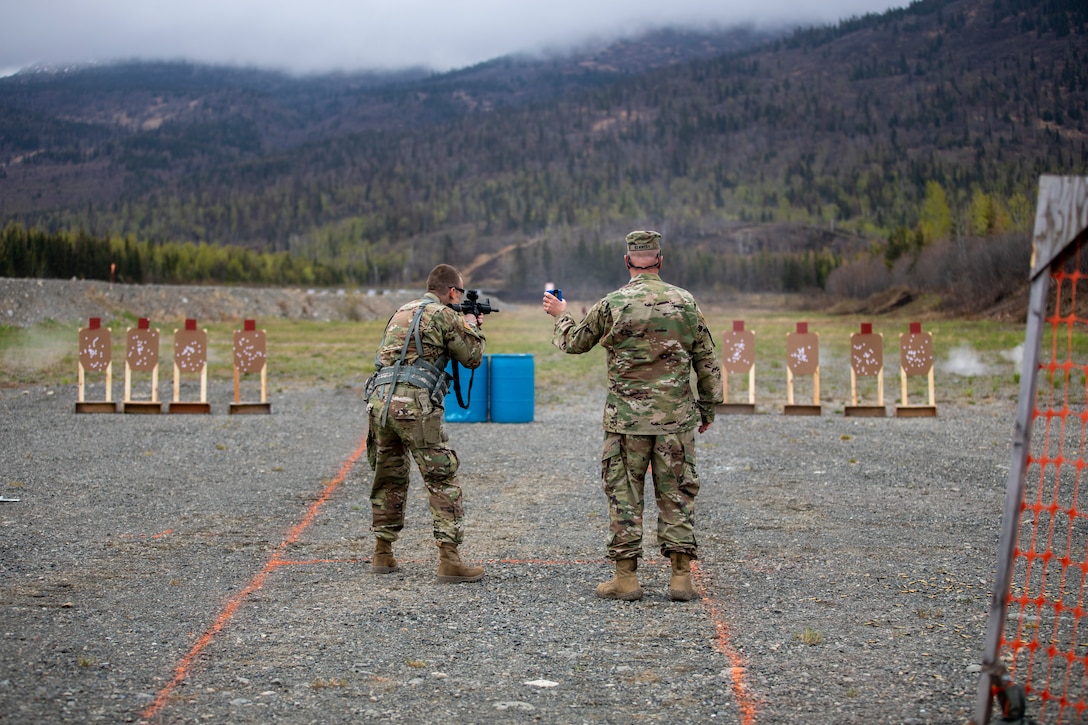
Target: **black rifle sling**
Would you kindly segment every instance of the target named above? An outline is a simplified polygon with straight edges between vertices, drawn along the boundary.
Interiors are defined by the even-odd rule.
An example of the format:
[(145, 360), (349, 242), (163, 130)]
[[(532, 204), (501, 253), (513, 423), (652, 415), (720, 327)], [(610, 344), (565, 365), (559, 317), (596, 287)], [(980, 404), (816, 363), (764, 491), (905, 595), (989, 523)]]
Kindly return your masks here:
[(458, 404), (462, 409), (466, 409), (470, 406), (471, 400), (471, 391), (474, 378), (475, 369), (471, 369), (467, 402), (462, 396), (459, 374), (459, 365), (456, 360), (452, 360), (451, 363), (453, 383)]

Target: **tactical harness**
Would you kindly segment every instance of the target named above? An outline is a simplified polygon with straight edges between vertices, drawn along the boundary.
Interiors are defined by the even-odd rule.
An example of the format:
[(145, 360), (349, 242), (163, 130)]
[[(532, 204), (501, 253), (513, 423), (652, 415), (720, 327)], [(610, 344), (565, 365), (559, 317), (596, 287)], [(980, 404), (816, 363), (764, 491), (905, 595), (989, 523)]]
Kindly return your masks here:
[[(449, 388), (450, 379), (454, 381), (459, 405), (468, 407), (461, 399), (460, 382), (456, 373), (457, 369), (455, 364), (453, 377), (443, 370), (450, 358), (444, 351), (437, 360), (437, 365), (424, 360), (419, 324), (425, 307), (435, 301), (426, 299), (418, 307), (412, 320), (398, 359), (392, 366), (383, 366), (375, 355), (375, 365), (376, 371), (368, 380), (364, 391), (367, 399), (380, 387), (385, 387), (383, 393), (385, 400), (380, 422), (383, 427), (386, 423), (395, 387), (398, 382), (404, 382), (429, 391), (431, 401), (436, 405), (442, 405)], [(416, 348), (417, 358), (414, 362), (405, 364), (407, 348), (414, 338)]]

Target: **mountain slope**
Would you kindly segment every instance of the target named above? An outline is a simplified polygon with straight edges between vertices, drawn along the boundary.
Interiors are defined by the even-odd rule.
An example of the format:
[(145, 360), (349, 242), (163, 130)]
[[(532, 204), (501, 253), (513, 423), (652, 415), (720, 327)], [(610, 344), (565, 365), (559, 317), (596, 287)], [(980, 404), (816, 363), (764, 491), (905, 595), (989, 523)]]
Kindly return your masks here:
[[(803, 285), (821, 283), (829, 267), (891, 235), (912, 233), (937, 191), (949, 217), (942, 234), (1026, 230), (1039, 173), (1088, 173), (1088, 10), (1071, 1), (923, 0), (906, 8), (803, 31), (753, 47), (694, 59), (686, 36), (612, 48), (607, 55), (545, 60), (505, 59), (435, 78), (405, 78), (347, 89), (332, 79), (284, 79), (216, 85), (195, 100), (184, 85), (170, 91), (126, 90), (142, 113), (111, 114), (108, 98), (75, 114), (68, 90), (19, 91), (0, 83), (4, 122), (30, 125), (51, 107), (70, 109), (49, 117), (48, 138), (73, 139), (67, 146), (8, 145), (0, 196), (0, 219), (153, 238), (231, 243), (344, 261), (369, 281), (418, 280), (436, 261), (466, 262), (516, 243), (489, 274), (515, 290), (537, 272), (591, 286), (612, 284), (610, 240), (637, 226), (654, 226), (685, 245), (672, 258), (683, 284), (747, 287), (794, 275), (781, 259), (758, 267), (760, 257), (790, 252), (804, 261)], [(992, 205), (991, 230), (976, 229), (979, 198)]]
[[(205, 173), (209, 169), (283, 152), (304, 143), (327, 141), (360, 132), (427, 127), (474, 114), (550, 100), (584, 88), (596, 88), (646, 70), (751, 46), (775, 34), (746, 27), (713, 33), (664, 31), (575, 54), (548, 58), (505, 57), (439, 76), (418, 70), (298, 77), (253, 69), (202, 66), (178, 62), (136, 62), (58, 70), (36, 69), (0, 80), (0, 187), (6, 192), (0, 202), (0, 215), (49, 213), (61, 207), (117, 200), (119, 182), (125, 182), (124, 198), (133, 198), (154, 188)], [(72, 170), (64, 167), (83, 164), (107, 188), (100, 193), (65, 182)], [(47, 185), (59, 187), (60, 194), (43, 199), (37, 192)]]

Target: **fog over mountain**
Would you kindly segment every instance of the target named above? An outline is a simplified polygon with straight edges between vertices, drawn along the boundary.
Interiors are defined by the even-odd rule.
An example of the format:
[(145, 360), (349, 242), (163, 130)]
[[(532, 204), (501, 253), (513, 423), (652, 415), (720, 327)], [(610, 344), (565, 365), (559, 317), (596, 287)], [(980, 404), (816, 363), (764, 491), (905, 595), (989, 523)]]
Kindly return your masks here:
[(453, 3), (436, 0), (402, 0), (398, 2), (319, 0), (303, 3), (276, 0), (249, 0), (148, 3), (137, 0), (101, 0), (92, 4), (77, 0), (1, 0), (3, 22), (0, 26), (0, 76), (31, 65), (56, 65), (125, 59), (180, 60), (279, 69), (299, 73), (421, 67), (442, 72), (510, 54), (555, 52), (666, 27), (701, 30), (745, 24), (766, 27), (823, 24), (904, 5), (887, 0), (769, 0), (759, 3), (724, 3), (713, 0), (679, 0), (668, 3), (646, 0), (607, 0), (590, 3), (562, 0), (545, 3), (520, 3), (472, 0)]

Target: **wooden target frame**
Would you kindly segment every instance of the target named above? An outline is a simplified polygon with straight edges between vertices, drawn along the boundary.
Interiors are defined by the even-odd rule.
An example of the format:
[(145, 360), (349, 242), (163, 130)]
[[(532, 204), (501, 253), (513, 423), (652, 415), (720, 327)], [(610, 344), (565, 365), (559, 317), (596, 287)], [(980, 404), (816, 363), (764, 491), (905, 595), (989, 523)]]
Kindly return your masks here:
[[(920, 322), (911, 322), (908, 333), (900, 334), (900, 363), (901, 403), (896, 409), (896, 417), (936, 417), (937, 411), (935, 399), (934, 360), (933, 335), (922, 331)], [(908, 397), (908, 377), (927, 377), (928, 387), (928, 404), (910, 404)]]
[[(818, 416), (822, 414), (822, 408), (819, 401), (820, 395), (819, 340), (817, 333), (809, 332), (807, 323), (798, 321), (795, 332), (787, 333), (786, 349), (787, 367), (787, 403), (783, 412), (787, 415), (811, 415)], [(811, 405), (794, 403), (794, 385), (795, 377), (812, 377), (813, 401)]]
[[(860, 332), (851, 335), (850, 342), (851, 405), (844, 407), (844, 415), (850, 417), (886, 417), (884, 398), (884, 375), (883, 334), (873, 334), (871, 323), (861, 323)], [(877, 404), (859, 404), (858, 377), (875, 377)]]
[[(755, 414), (755, 333), (750, 330), (745, 330), (743, 321), (738, 320), (733, 322), (733, 328), (722, 335), (722, 368), (723, 402), (716, 406), (716, 412), (724, 414)], [(740, 375), (747, 374), (748, 382), (747, 403), (729, 402), (729, 374)]]
[[(140, 318), (136, 328), (129, 328), (127, 332), (124, 388), (123, 413), (155, 414), (163, 412), (158, 395), (159, 329), (150, 329), (149, 318)], [(151, 373), (151, 387), (150, 400), (133, 400), (131, 393), (133, 371)]]
[[(206, 329), (197, 329), (196, 319), (186, 319), (184, 329), (174, 331), (174, 356), (173, 399), (168, 408), (170, 413), (196, 414), (211, 414), (211, 407), (207, 400), (207, 364), (208, 338)], [(180, 379), (183, 372), (200, 374), (200, 401), (180, 401)]]
[[(247, 319), (244, 323), (244, 330), (235, 330), (233, 338), (234, 384), (234, 401), (230, 406), (230, 414), (271, 414), (271, 405), (267, 401), (267, 368), (266, 337), (265, 330), (256, 330), (255, 321)], [(241, 382), (242, 374), (260, 373), (260, 402), (242, 402), (241, 397)]]
[[(101, 327), (101, 318), (91, 317), (88, 326), (79, 330), (78, 341), (78, 392), (75, 413), (117, 413), (117, 406), (112, 400), (112, 335), (108, 327)], [(104, 372), (104, 400), (86, 401), (86, 371)]]

